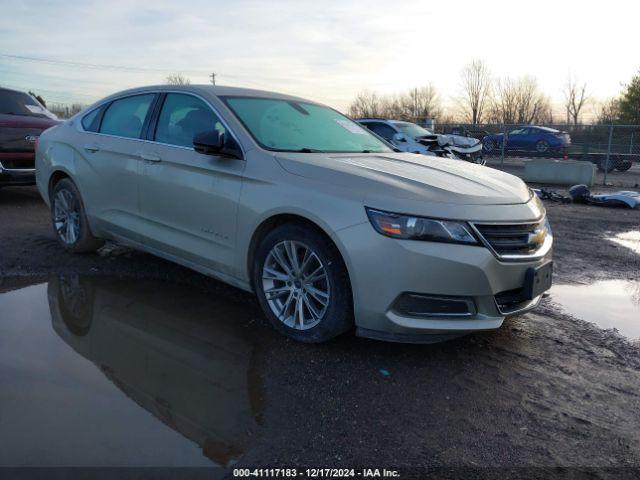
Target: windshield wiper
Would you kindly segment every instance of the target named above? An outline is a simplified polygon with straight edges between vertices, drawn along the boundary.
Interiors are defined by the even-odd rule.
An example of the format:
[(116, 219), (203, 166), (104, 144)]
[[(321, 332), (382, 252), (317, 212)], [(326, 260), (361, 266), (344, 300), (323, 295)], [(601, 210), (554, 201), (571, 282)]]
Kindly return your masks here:
[(304, 153), (326, 153), (322, 150), (314, 149), (305, 147), (298, 150), (297, 151), (297, 152)]

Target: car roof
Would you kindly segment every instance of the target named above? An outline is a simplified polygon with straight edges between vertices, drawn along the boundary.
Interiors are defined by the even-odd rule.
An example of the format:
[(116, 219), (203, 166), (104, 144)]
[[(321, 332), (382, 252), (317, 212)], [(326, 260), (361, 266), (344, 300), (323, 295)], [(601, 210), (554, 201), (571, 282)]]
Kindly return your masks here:
[(15, 93), (19, 93), (28, 94), (27, 92), (10, 88), (2, 87), (0, 87), (0, 91), (6, 91)]
[(186, 93), (194, 93), (207, 96), (212, 95), (219, 97), (222, 96), (236, 96), (266, 98), (277, 99), (317, 104), (317, 102), (299, 97), (291, 95), (262, 90), (223, 86), (217, 86), (205, 84), (185, 85), (175, 85), (159, 84), (134, 88), (118, 92), (106, 97), (103, 100), (134, 94), (159, 91), (183, 91)]
[(558, 133), (560, 131), (558, 130), (550, 127), (538, 126), (533, 126), (530, 128), (535, 128), (541, 130), (554, 133)]

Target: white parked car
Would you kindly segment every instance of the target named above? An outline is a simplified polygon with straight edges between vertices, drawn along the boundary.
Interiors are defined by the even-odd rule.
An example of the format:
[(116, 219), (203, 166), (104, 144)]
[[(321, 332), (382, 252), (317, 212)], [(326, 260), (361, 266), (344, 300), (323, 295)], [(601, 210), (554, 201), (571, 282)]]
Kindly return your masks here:
[(237, 88), (189, 85), (144, 87), (113, 94), (41, 135), (36, 156), (36, 179), (41, 196), (50, 205), (53, 227), (62, 246), (73, 253), (96, 250), (107, 238), (176, 262), (256, 294), (264, 313), (276, 329), (296, 340), (321, 342), (355, 327), (358, 335), (400, 341), (432, 341), (446, 336), (500, 327), (505, 317), (534, 308), (551, 281), (552, 238), (542, 203), (519, 178), (494, 169), (433, 157), (396, 152), (369, 131), (327, 106), (292, 96)]
[(470, 162), (484, 165), (482, 143), (477, 139), (459, 135), (445, 134), (436, 134), (414, 123), (404, 121), (373, 118), (365, 118), (356, 120), (401, 151), (434, 156), (440, 156), (444, 153)]

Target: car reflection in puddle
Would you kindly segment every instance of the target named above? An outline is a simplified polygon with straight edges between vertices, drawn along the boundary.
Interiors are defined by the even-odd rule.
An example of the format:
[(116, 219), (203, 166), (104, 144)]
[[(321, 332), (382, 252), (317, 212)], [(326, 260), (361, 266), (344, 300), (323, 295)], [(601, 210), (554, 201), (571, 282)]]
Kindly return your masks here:
[[(183, 287), (160, 283), (73, 276), (50, 278), (46, 288), (52, 328), (75, 352), (95, 365), (104, 376), (61, 348), (41, 326), (43, 318), (23, 319), (26, 307), (8, 299), (16, 318), (3, 319), (16, 323), (13, 328), (0, 321), (0, 334), (5, 338), (0, 355), (0, 378), (11, 381), (13, 376), (18, 389), (26, 390), (28, 407), (21, 407), (17, 398), (0, 393), (0, 407), (14, 419), (5, 423), (0, 442), (14, 442), (14, 448), (0, 454), (0, 464), (23, 464), (46, 450), (49, 454), (38, 457), (49, 464), (100, 465), (210, 465), (202, 455), (218, 465), (227, 466), (246, 450), (259, 425), (262, 411), (260, 380), (255, 370), (256, 354), (246, 306), (204, 295)], [(5, 296), (24, 297), (24, 304), (40, 301), (32, 297), (43, 294), (43, 286), (35, 286), (0, 296), (0, 311), (7, 311)], [(19, 332), (25, 334), (32, 329), (35, 354), (28, 360), (18, 359), (12, 349), (20, 348)], [(20, 430), (34, 428), (33, 417), (26, 421), (27, 415), (44, 418), (35, 428), (61, 430), (37, 435)], [(75, 450), (48, 443), (46, 437), (72, 438)], [(6, 372), (13, 363), (34, 363), (30, 366), (18, 365), (13, 375)], [(56, 367), (50, 376), (41, 365), (47, 362)], [(202, 449), (199, 455), (185, 438), (194, 442)], [(74, 417), (62, 426), (57, 418)], [(181, 435), (168, 432), (157, 420)], [(64, 410), (75, 406), (77, 410), (71, 413)]]
[(553, 302), (561, 306), (563, 311), (583, 320), (594, 323), (602, 328), (608, 329), (615, 328), (623, 335), (632, 339), (640, 339), (640, 282), (620, 280), (602, 280), (589, 285), (553, 285), (551, 292), (551, 298)]

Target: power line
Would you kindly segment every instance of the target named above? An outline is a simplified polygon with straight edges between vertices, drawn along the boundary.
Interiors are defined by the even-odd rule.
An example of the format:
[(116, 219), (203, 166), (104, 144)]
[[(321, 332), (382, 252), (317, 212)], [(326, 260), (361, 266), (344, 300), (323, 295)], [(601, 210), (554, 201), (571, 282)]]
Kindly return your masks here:
[[(178, 71), (187, 74), (204, 76), (207, 75), (210, 79), (213, 74), (212, 84), (218, 74), (207, 72), (203, 70), (190, 70), (170, 68), (144, 67), (139, 67), (108, 64), (98, 64), (63, 60), (48, 58), (0, 53), (0, 57), (5, 58), (22, 61), (43, 63), (70, 67), (109, 70), (139, 72), (165, 73), (173, 71)], [(234, 75), (223, 74), (225, 78), (233, 79), (255, 83), (255, 77), (248, 75)], [(291, 81), (291, 78), (275, 77), (261, 77), (265, 80), (278, 81)]]
[[(46, 58), (7, 54), (0, 53), (0, 57), (8, 58), (16, 60), (45, 63), (55, 65), (83, 68), (127, 71), (154, 72), (165, 73), (172, 70), (167, 68), (143, 67), (139, 67), (105, 64), (98, 64), (61, 60)], [(207, 73), (203, 71), (190, 70), (172, 69), (192, 74), (199, 75), (204, 75)]]

